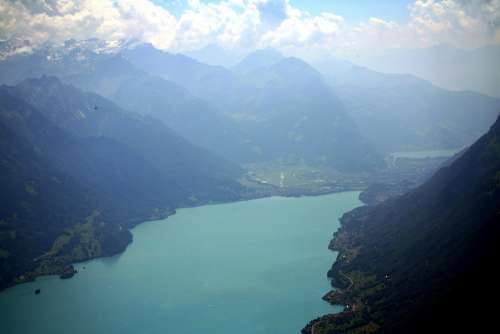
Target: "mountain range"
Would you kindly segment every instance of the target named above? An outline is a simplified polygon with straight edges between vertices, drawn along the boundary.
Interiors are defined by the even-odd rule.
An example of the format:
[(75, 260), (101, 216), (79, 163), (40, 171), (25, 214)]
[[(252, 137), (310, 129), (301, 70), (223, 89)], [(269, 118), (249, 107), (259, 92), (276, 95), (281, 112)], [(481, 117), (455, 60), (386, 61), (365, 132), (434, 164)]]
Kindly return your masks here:
[[(215, 152), (226, 159), (245, 163), (279, 158), (307, 160), (300, 144), (316, 147), (319, 143), (301, 126), (302, 114), (290, 112), (286, 129), (276, 110), (284, 115), (289, 107), (297, 105), (302, 110), (321, 109), (322, 113), (314, 113), (319, 117), (335, 117), (349, 121), (340, 125), (346, 132), (341, 134), (338, 129), (325, 127), (335, 138), (336, 145), (323, 145), (320, 156), (326, 161), (339, 145), (359, 154), (352, 154), (353, 158), (363, 161), (363, 156), (375, 157), (377, 151), (381, 153), (405, 150), (424, 150), (462, 147), (469, 145), (486, 131), (495, 119), (500, 107), (500, 100), (472, 92), (452, 92), (434, 86), (423, 80), (407, 75), (378, 73), (351, 63), (329, 58), (313, 64), (319, 71), (295, 58), (286, 58), (273, 49), (259, 50), (250, 54), (230, 69), (204, 64), (187, 56), (165, 52), (146, 44), (126, 44), (120, 48), (111, 49), (95, 40), (86, 42), (68, 41), (62, 47), (46, 46), (29, 53), (14, 54), (0, 62), (3, 84), (15, 84), (27, 78), (43, 75), (54, 75), (78, 88), (105, 96), (125, 109), (158, 118), (191, 142)], [(284, 142), (285, 130), (290, 144), (297, 149), (277, 156), (276, 152)], [(345, 138), (347, 133), (359, 143), (367, 142), (371, 145), (346, 143)], [(265, 143), (259, 142), (263, 127), (266, 133)], [(294, 82), (309, 83), (291, 90)], [(277, 105), (279, 100), (290, 100), (287, 105)]]
[[(455, 148), (469, 145), (487, 131), (498, 115), (500, 100), (471, 92), (450, 92), (411, 76), (381, 74), (344, 62), (314, 67), (301, 59), (283, 56), (274, 50), (259, 50), (229, 69), (202, 63), (184, 55), (165, 52), (146, 44), (127, 44), (111, 47), (97, 40), (68, 41), (62, 45), (44, 45), (36, 49), (25, 41), (1, 42), (0, 50), (0, 99), (1, 173), (2, 201), (0, 215), (0, 289), (48, 273), (64, 274), (69, 264), (122, 251), (131, 241), (130, 228), (139, 222), (172, 214), (176, 208), (215, 202), (231, 201), (259, 195), (244, 182), (255, 177), (244, 168), (252, 164), (298, 165), (333, 170), (335, 175), (372, 175), (386, 168), (385, 155), (398, 150)], [(472, 203), (473, 194), (461, 188)], [(382, 326), (385, 317), (373, 321)]]
[(458, 91), (470, 90), (494, 97), (500, 98), (500, 70), (498, 66), (498, 60), (500, 56), (500, 47), (496, 45), (489, 45), (474, 49), (461, 49), (445, 44), (440, 44), (431, 47), (418, 49), (401, 49), (389, 50), (385, 55), (354, 59), (355, 63), (369, 68), (376, 71), (386, 73), (411, 74), (423, 79), (427, 80), (440, 87), (451, 90)]
[(500, 110), (500, 100), (492, 97), (469, 91), (449, 91), (435, 86), (428, 82), (411, 75), (393, 74), (383, 74), (361, 67), (353, 65), (328, 72), (326, 71), (328, 80), (364, 135), (382, 152), (388, 152), (456, 148), (468, 146), (484, 134), (495, 120)]
[[(340, 169), (368, 170), (382, 165), (382, 158), (360, 135), (355, 125), (317, 71), (302, 61), (291, 58), (283, 59), (266, 75), (258, 68), (245, 74), (239, 74), (220, 67), (202, 64), (186, 56), (170, 54), (156, 49), (149, 45), (140, 45), (132, 48), (125, 48), (119, 53), (95, 53), (86, 48), (75, 47), (68, 53), (72, 59), (65, 60), (64, 52), (57, 53), (61, 57), (54, 57), (47, 50), (11, 57), (0, 63), (0, 72), (5, 72), (4, 82), (10, 84), (19, 82), (22, 78), (40, 74), (55, 75), (78, 88), (105, 96), (124, 108), (160, 119), (191, 142), (213, 151), (227, 159), (240, 163), (258, 162), (280, 159), (326, 165)], [(9, 76), (11, 69), (22, 66), (25, 72)], [(325, 142), (319, 133), (328, 133), (331, 138)], [(304, 115), (309, 110), (315, 110), (309, 115)], [(292, 87), (294, 81), (299, 84)]]

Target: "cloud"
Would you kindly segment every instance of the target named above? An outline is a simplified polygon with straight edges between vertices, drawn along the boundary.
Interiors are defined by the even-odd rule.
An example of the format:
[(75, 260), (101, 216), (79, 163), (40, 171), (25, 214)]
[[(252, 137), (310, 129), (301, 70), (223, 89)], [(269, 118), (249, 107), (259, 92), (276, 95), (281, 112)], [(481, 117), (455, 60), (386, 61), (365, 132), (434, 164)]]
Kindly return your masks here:
[(56, 43), (73, 38), (78, 39), (97, 38), (112, 42), (117, 40), (133, 38), (152, 42), (161, 47), (168, 48), (175, 38), (176, 18), (163, 8), (154, 4), (147, 0), (122, 0), (118, 1), (106, 0), (88, 0), (80, 1), (58, 0), (18, 0), (12, 1), (0, 0), (0, 33), (3, 38), (17, 37), (29, 40), (36, 45), (49, 40)]
[(329, 13), (323, 13), (317, 16), (312, 16), (306, 13), (296, 11), (285, 20), (274, 30), (271, 30), (263, 34), (259, 42), (259, 47), (271, 47), (283, 49), (294, 50), (302, 48), (313, 48), (323, 46), (330, 46), (335, 45), (334, 39), (336, 34), (344, 23), (344, 21), (342, 17)]
[(446, 43), (461, 47), (477, 47), (486, 44), (500, 42), (498, 33), (499, 25), (498, 25), (500, 5), (500, 0), (449, 0), (437, 1), (430, 0), (426, 1), (416, 1), (411, 8), (411, 20), (408, 26), (416, 33), (420, 40), (427, 42), (426, 44), (441, 43)]
[(246, 4), (235, 1), (231, 2), (211, 3), (207, 4), (196, 1), (190, 1), (190, 8), (178, 19), (175, 42), (173, 48), (177, 50), (191, 50), (203, 47), (210, 44), (217, 44), (230, 46), (253, 43), (253, 33), (260, 24), (259, 12), (255, 4)]
[(383, 20), (379, 18), (371, 18), (340, 34), (338, 44), (337, 52), (348, 56), (357, 55), (366, 56), (382, 53), (395, 48), (420, 48), (440, 44), (449, 44), (461, 48), (474, 48), (490, 44), (496, 44), (500, 43), (499, 17), (500, 13), (500, 0), (417, 0), (409, 6), (409, 21), (403, 24)]
[(216, 4), (197, 0), (187, 0), (188, 7), (179, 17), (175, 17), (167, 9), (148, 0), (0, 0), (0, 38), (18, 37), (29, 40), (36, 45), (47, 41), (60, 42), (72, 38), (77, 39), (98, 38), (113, 43), (123, 39), (135, 39), (151, 43), (159, 48), (175, 51), (188, 51), (215, 44), (231, 49), (248, 50), (267, 47), (274, 47), (291, 54), (318, 53), (335, 53), (348, 56), (360, 54), (364, 55), (383, 52), (392, 48), (416, 48), (446, 43), (465, 48), (500, 42), (500, 0), (417, 0), (409, 6), (409, 20), (403, 24), (375, 17), (350, 27), (343, 18), (335, 13), (326, 12), (314, 15), (294, 7), (290, 0), (222, 0)]

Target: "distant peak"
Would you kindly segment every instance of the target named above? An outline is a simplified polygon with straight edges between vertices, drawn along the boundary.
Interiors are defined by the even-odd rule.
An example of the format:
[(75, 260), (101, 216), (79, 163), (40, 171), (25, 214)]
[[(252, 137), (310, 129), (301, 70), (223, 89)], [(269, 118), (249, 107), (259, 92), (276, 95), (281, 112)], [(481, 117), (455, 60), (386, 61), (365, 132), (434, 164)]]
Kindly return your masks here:
[(248, 73), (257, 69), (269, 67), (279, 62), (284, 59), (284, 56), (278, 51), (274, 49), (269, 48), (257, 50), (249, 54), (233, 68), (235, 71), (241, 73)]
[(321, 77), (321, 74), (314, 68), (309, 64), (300, 58), (292, 57), (283, 58), (283, 59), (271, 67), (277, 70), (283, 71), (294, 72), (298, 72), (309, 73)]

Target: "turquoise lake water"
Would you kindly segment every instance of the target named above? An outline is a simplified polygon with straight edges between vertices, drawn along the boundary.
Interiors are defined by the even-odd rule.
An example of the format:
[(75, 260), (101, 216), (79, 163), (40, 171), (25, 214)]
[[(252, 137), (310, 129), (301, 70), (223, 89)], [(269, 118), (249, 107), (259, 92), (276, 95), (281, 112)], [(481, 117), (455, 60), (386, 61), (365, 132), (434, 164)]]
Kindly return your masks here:
[[(339, 227), (338, 218), (344, 213), (362, 204), (358, 199), (359, 192), (345, 192), (336, 194), (314, 197), (288, 198), (275, 197), (241, 202), (182, 209), (168, 219), (141, 224), (133, 230), (134, 241), (125, 252), (115, 257), (95, 260), (76, 265), (79, 273), (69, 280), (61, 280), (56, 277), (39, 278), (34, 282), (16, 286), (0, 293), (0, 327), (3, 334), (75, 333), (208, 334), (284, 334), (299, 333), (307, 322), (322, 314), (337, 312), (343, 308), (329, 305), (320, 299), (331, 287), (325, 275), (337, 256), (327, 248), (333, 232)], [(34, 294), (34, 289), (42, 289), (39, 295)]]

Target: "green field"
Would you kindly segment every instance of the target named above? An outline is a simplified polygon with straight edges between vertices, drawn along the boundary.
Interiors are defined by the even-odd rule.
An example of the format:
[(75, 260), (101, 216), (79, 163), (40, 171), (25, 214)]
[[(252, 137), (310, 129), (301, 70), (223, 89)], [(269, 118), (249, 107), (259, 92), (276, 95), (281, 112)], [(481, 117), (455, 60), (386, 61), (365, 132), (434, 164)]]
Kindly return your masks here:
[(321, 193), (357, 189), (363, 189), (366, 185), (367, 175), (341, 173), (333, 169), (323, 166), (312, 166), (304, 164), (292, 164), (284, 163), (277, 162), (254, 163), (245, 165), (248, 172), (241, 181), (244, 185), (251, 187), (268, 187), (280, 191), (285, 192), (289, 190), (304, 191), (308, 193), (313, 192)]

